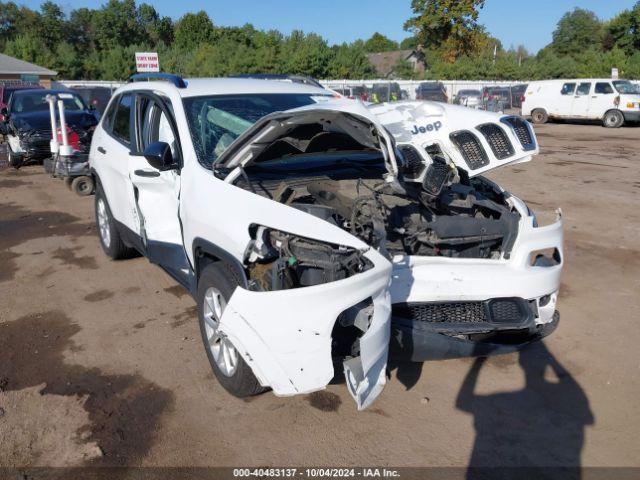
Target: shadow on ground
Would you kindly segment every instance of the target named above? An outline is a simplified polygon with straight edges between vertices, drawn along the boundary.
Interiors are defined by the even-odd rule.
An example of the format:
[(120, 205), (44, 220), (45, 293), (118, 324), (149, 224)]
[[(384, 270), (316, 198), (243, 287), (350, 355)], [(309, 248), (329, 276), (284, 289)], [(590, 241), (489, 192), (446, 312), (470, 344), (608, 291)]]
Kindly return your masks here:
[(23, 317), (11, 322), (0, 324), (0, 391), (15, 391), (44, 384), (41, 395), (81, 396), (86, 398), (82, 407), (88, 412), (90, 425), (86, 427), (89, 431), (75, 432), (88, 442), (95, 442), (101, 449), (103, 456), (92, 461), (92, 465), (135, 465), (147, 453), (155, 438), (158, 423), (163, 413), (172, 407), (174, 400), (173, 394), (138, 375), (107, 375), (96, 369), (66, 363), (63, 357), (65, 351), (77, 348), (71, 338), (81, 329), (60, 311), (50, 311)]

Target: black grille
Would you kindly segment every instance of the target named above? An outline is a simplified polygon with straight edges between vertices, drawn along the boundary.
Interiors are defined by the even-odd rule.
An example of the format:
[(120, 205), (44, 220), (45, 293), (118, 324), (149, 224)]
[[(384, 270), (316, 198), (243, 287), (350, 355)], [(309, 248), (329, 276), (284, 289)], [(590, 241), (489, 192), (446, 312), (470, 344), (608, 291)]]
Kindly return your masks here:
[(477, 128), (483, 135), (487, 141), (496, 157), (501, 160), (510, 157), (515, 153), (512, 145), (503, 129), (495, 124), (489, 123), (478, 126)]
[(422, 171), (424, 167), (423, 159), (421, 157), (419, 153), (413, 146), (408, 145), (404, 145), (399, 148), (403, 155), (405, 162), (403, 169), (404, 174), (410, 177), (415, 177), (419, 176)]
[(521, 303), (513, 299), (497, 299), (490, 302), (489, 303), (490, 314), (492, 321), (496, 323), (515, 322), (520, 321), (527, 312), (523, 312)]
[(501, 121), (511, 126), (516, 136), (525, 150), (531, 150), (535, 149), (535, 144), (530, 130), (525, 120), (519, 117), (504, 117)]
[(397, 304), (393, 305), (393, 315), (405, 318), (409, 318), (415, 321), (430, 323), (482, 323), (486, 321), (485, 307), (483, 302), (457, 302), (455, 303), (413, 303)]
[(438, 302), (419, 302), (394, 304), (392, 308), (392, 317), (401, 318), (417, 322), (432, 324), (436, 329), (456, 327), (466, 330), (473, 328), (493, 328), (500, 324), (504, 328), (515, 328), (528, 322), (532, 317), (528, 304), (522, 298), (497, 298), (484, 301)]
[(474, 170), (480, 168), (489, 164), (489, 160), (486, 153), (477, 137), (469, 131), (464, 130), (456, 132), (450, 134), (450, 138), (460, 151), (465, 161), (471, 170)]
[(423, 181), (423, 191), (429, 195), (434, 196), (439, 195), (450, 175), (451, 170), (445, 162), (435, 158), (432, 163), (428, 168)]

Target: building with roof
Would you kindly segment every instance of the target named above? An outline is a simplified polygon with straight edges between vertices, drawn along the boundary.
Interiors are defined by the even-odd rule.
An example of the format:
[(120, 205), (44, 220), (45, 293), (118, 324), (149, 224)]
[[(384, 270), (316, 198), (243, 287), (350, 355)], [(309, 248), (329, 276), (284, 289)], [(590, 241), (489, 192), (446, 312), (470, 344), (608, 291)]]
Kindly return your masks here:
[(422, 49), (419, 48), (415, 50), (400, 50), (367, 54), (366, 56), (376, 71), (377, 75), (381, 78), (391, 78), (395, 77), (395, 71), (401, 61), (405, 61), (409, 63), (416, 74), (420, 74), (424, 72), (425, 68), (425, 58)]
[(4, 54), (0, 53), (0, 82), (7, 81), (14, 81), (35, 83), (39, 83), (43, 86), (49, 88), (53, 77), (57, 75), (57, 72)]

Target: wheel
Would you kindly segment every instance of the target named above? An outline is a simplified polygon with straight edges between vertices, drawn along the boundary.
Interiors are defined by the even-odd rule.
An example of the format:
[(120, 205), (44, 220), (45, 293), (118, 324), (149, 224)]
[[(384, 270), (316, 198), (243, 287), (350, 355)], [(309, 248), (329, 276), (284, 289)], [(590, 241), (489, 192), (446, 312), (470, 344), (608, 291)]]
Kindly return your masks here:
[(606, 112), (603, 118), (603, 123), (604, 127), (611, 128), (618, 128), (622, 126), (624, 122), (624, 117), (622, 113), (618, 110), (610, 110)]
[(534, 109), (532, 112), (532, 123), (537, 124), (543, 124), (547, 122), (548, 120), (548, 116), (547, 112), (543, 109)]
[(64, 177), (64, 183), (66, 187), (67, 187), (70, 191), (72, 187), (72, 183), (74, 179), (71, 177)]
[(114, 260), (122, 259), (130, 257), (133, 250), (125, 245), (116, 226), (104, 193), (101, 188), (97, 188), (95, 198), (95, 207), (96, 225), (101, 245), (105, 254)]
[(215, 376), (221, 385), (234, 396), (242, 398), (258, 394), (266, 390), (258, 381), (250, 368), (228, 338), (219, 331), (219, 325), (222, 314), (232, 293), (239, 283), (232, 272), (221, 263), (213, 263), (204, 268), (199, 278), (197, 296), (199, 325), (206, 353)]
[(11, 148), (8, 144), (7, 149), (7, 153), (9, 165), (13, 167), (13, 168), (17, 170), (18, 169), (23, 165), (23, 157), (19, 156), (12, 152)]
[(71, 182), (71, 190), (80, 196), (87, 196), (94, 192), (94, 182), (92, 178), (88, 176), (79, 176), (74, 178)]

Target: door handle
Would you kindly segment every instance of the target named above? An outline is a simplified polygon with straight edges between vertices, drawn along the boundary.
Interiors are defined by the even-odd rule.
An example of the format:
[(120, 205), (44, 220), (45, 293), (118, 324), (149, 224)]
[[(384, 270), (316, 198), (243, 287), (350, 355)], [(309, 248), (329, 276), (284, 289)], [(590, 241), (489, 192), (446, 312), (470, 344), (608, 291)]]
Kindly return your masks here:
[(97, 147), (98, 152), (103, 153), (101, 154), (106, 154), (106, 150), (102, 147), (100, 146)]
[(160, 176), (160, 172), (156, 171), (152, 171), (142, 170), (134, 170), (134, 174), (141, 177), (158, 177)]

